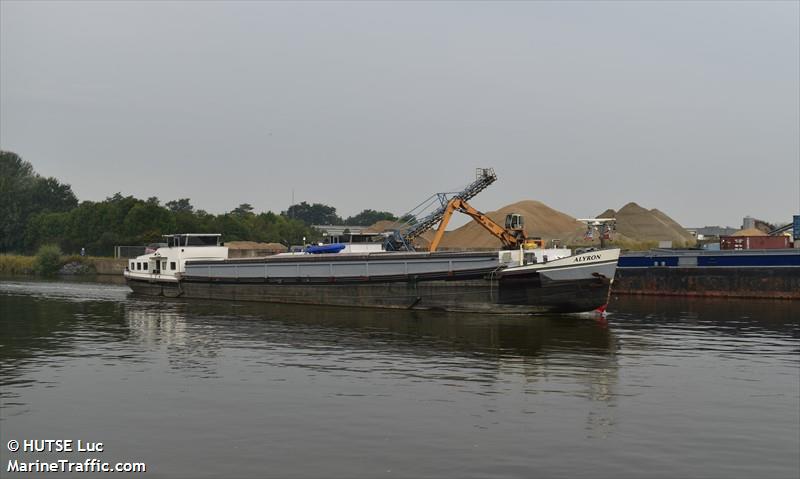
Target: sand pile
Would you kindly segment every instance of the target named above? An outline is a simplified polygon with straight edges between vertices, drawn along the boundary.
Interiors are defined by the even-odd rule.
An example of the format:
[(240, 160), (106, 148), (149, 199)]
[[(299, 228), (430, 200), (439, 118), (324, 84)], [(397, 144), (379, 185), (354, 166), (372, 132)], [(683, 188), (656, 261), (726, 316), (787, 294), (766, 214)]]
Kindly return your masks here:
[(403, 223), (394, 221), (386, 220), (381, 220), (368, 227), (363, 230), (363, 232), (368, 234), (372, 233), (377, 234), (382, 233), (388, 231), (399, 229)]
[(632, 202), (622, 207), (618, 212), (610, 209), (603, 212), (597, 217), (616, 217), (616, 233), (615, 238), (622, 238), (637, 241), (673, 241), (673, 243), (690, 243), (694, 241), (692, 235), (678, 223), (662, 212), (656, 209), (648, 210)]
[(747, 228), (749, 229), (744, 229), (734, 232), (731, 236), (768, 236), (768, 234), (757, 228)]
[[(617, 218), (616, 231), (612, 239), (639, 241), (664, 241), (669, 240), (676, 244), (693, 243), (694, 239), (691, 234), (669, 216), (657, 209), (648, 210), (635, 203), (628, 203), (618, 211), (610, 209), (598, 214), (599, 218)], [(571, 216), (556, 210), (538, 201), (525, 200), (502, 207), (498, 210), (486, 213), (493, 221), (503, 226), (506, 214), (515, 213), (523, 215), (528, 237), (540, 237), (546, 240), (560, 239), (563, 244), (572, 244), (583, 243), (586, 230), (586, 225)], [(501, 242), (473, 220), (461, 227), (445, 233), (440, 249), (491, 249), (501, 247)], [(380, 232), (399, 227), (397, 223), (389, 221), (381, 221), (369, 227), (369, 231)], [(435, 233), (432, 229), (416, 240), (417, 245), (422, 248), (428, 246)]]
[(224, 244), (230, 249), (258, 249), (275, 250), (286, 251), (287, 247), (279, 243), (267, 243), (248, 241), (231, 241)]
[[(521, 214), (524, 218), (527, 235), (533, 237), (540, 237), (546, 240), (557, 239), (564, 241), (570, 241), (576, 237), (582, 237), (585, 226), (574, 218), (566, 214), (553, 209), (539, 201), (525, 200), (505, 206), (498, 210), (486, 213), (491, 219), (500, 225), (504, 225), (506, 215), (512, 213)], [(440, 247), (456, 249), (469, 248), (497, 248), (502, 245), (500, 241), (475, 222), (471, 221), (465, 225), (445, 234)]]

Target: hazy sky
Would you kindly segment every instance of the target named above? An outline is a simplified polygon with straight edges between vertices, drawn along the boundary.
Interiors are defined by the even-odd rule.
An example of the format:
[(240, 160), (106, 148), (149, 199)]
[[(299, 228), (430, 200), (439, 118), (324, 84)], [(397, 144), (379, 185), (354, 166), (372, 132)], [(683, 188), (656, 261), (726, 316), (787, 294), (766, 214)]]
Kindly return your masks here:
[(472, 203), (487, 211), (520, 199), (537, 199), (576, 217), (590, 216), (631, 201), (666, 212), (687, 227), (710, 224), (739, 225), (744, 215), (785, 222), (800, 209), (800, 2), (448, 2), (94, 2), (1, 2), (0, 8), (0, 146), (29, 160), (39, 173), (70, 183), (80, 200), (100, 200), (116, 192), (168, 200), (189, 196), (195, 206), (219, 214), (247, 201), (258, 210), (285, 210), (292, 199), (332, 204), (343, 217), (368, 208), (404, 213), (433, 192), (454, 189), (472, 180), (475, 167), (494, 166), (500, 179)]

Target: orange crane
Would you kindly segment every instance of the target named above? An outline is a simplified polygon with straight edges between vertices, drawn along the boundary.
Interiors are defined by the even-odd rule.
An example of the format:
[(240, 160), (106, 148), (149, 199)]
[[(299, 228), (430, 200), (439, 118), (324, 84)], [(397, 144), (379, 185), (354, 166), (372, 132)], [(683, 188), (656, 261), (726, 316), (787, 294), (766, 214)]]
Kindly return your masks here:
[(447, 225), (455, 210), (466, 214), (503, 243), (504, 249), (516, 249), (520, 247), (528, 248), (543, 247), (543, 241), (538, 238), (528, 238), (525, 232), (522, 215), (516, 214), (507, 214), (505, 221), (505, 227), (500, 226), (485, 214), (475, 209), (460, 197), (454, 197), (448, 201), (435, 235), (430, 245), (430, 252), (436, 251), (443, 237)]

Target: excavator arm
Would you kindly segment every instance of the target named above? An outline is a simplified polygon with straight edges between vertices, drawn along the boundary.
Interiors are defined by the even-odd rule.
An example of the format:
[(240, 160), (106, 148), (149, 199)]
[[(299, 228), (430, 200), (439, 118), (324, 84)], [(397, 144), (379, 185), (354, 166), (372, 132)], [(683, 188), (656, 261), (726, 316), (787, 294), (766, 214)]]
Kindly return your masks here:
[(486, 215), (475, 209), (464, 200), (458, 197), (454, 197), (448, 202), (430, 247), (431, 252), (435, 252), (443, 237), (445, 230), (450, 219), (454, 211), (459, 211), (469, 216), (491, 234), (500, 240), (505, 248), (515, 248), (525, 241), (525, 234), (521, 231), (517, 231), (509, 230), (499, 225)]

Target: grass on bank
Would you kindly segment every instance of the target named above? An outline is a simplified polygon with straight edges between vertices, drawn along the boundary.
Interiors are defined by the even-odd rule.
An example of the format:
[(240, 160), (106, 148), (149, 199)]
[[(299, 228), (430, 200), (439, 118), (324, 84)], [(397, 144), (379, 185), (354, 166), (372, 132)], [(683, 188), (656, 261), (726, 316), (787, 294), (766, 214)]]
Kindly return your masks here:
[(0, 275), (36, 275), (51, 276), (57, 274), (65, 264), (79, 264), (85, 266), (85, 274), (94, 274), (97, 269), (95, 265), (96, 261), (107, 261), (109, 258), (88, 257), (77, 255), (64, 255), (56, 245), (44, 245), (37, 252), (35, 256), (8, 254), (0, 254)]
[(13, 275), (28, 275), (35, 274), (34, 265), (36, 257), (32, 256), (2, 254), (0, 257), (0, 274)]

